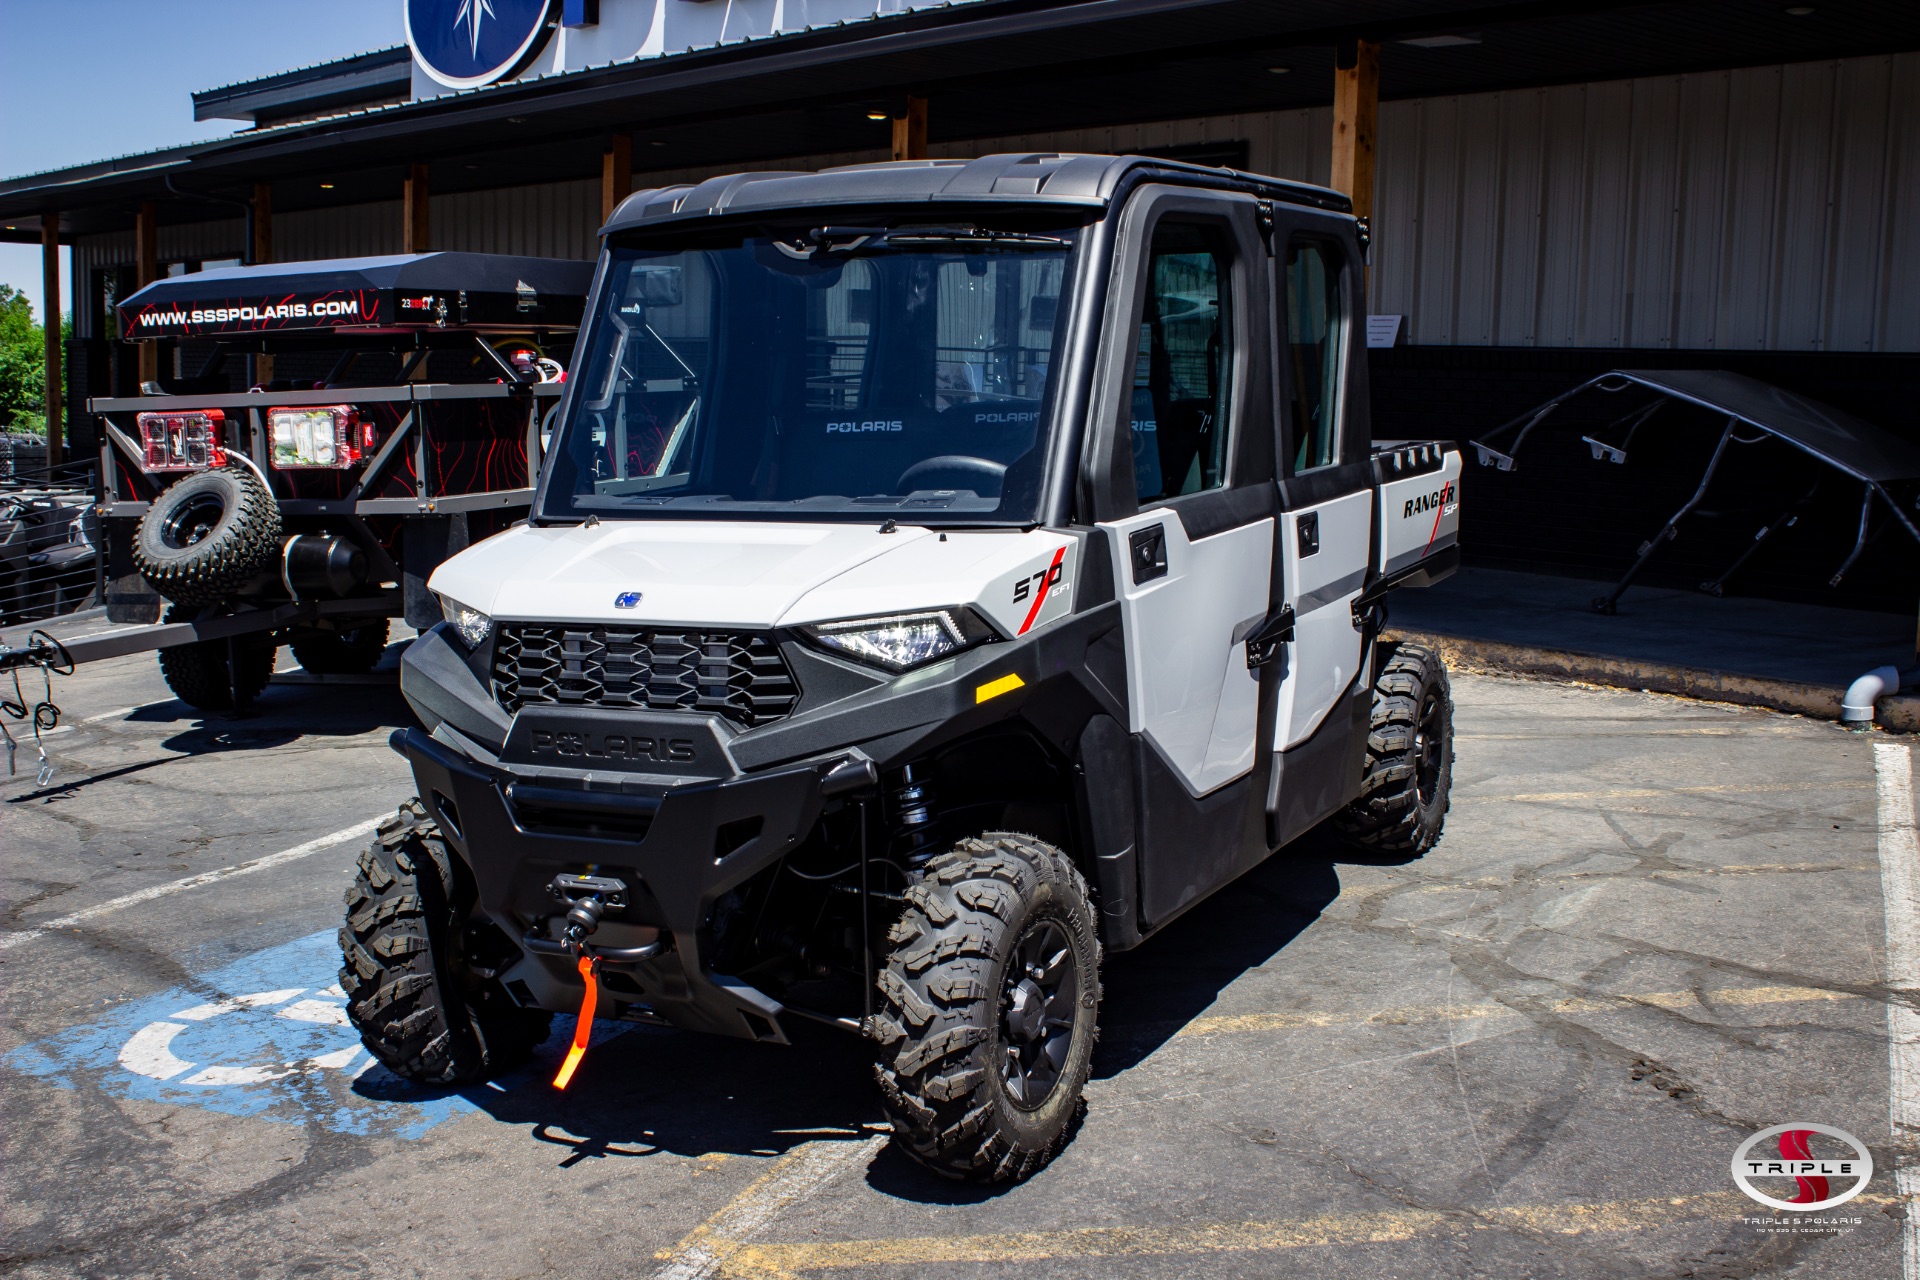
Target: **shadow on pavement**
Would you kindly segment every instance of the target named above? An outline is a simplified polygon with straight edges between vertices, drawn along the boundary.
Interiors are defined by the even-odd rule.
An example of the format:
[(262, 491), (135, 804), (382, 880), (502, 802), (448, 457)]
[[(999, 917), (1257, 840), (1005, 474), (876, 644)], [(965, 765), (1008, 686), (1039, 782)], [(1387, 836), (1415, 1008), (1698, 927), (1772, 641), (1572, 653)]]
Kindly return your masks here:
[[(395, 685), (270, 685), (249, 709), (240, 713), (199, 711), (176, 699), (135, 709), (124, 722), (142, 725), (182, 725), (182, 729), (158, 744), (170, 754), (110, 769), (57, 780), (49, 786), (8, 798), (9, 804), (62, 800), (93, 785), (194, 757), (226, 752), (271, 749), (304, 739), (359, 736), (381, 728), (411, 726), (418, 723)], [(23, 748), (31, 749), (32, 738), (22, 738)]]

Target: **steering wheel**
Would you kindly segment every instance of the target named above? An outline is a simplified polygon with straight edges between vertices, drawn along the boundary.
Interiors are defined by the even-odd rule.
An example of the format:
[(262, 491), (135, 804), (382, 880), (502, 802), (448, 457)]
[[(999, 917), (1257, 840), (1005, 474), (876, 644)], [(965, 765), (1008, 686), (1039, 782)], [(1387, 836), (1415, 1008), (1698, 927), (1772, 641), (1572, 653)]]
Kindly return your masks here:
[(963, 455), (942, 455), (920, 460), (902, 473), (896, 485), (896, 492), (901, 494), (930, 489), (971, 490), (981, 496), (997, 496), (1002, 488), (1007, 468), (1006, 464), (985, 458)]

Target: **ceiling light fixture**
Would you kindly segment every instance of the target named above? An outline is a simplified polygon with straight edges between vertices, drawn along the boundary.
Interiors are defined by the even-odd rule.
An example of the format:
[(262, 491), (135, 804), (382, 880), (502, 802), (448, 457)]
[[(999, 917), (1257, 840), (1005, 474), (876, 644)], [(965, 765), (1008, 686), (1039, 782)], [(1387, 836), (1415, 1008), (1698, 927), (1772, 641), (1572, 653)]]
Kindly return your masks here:
[(1480, 36), (1461, 34), (1443, 34), (1399, 40), (1401, 44), (1425, 48), (1440, 48), (1476, 45), (1482, 42)]
[(321, 182), (319, 185), (321, 190), (330, 190), (334, 189), (335, 184), (331, 182)]
[(1292, 68), (1289, 66), (1270, 66), (1267, 69), (1270, 74), (1277, 75), (1283, 75), (1290, 74)]
[(869, 110), (866, 114), (866, 118), (871, 121), (884, 121), (890, 118), (888, 112), (881, 110)]
[(656, 139), (650, 141), (650, 146), (658, 148), (667, 146), (669, 144), (664, 140)]
[(1816, 12), (1815, 8), (1811, 6), (1793, 6), (1785, 9), (1785, 13), (1792, 16), (1807, 16)]

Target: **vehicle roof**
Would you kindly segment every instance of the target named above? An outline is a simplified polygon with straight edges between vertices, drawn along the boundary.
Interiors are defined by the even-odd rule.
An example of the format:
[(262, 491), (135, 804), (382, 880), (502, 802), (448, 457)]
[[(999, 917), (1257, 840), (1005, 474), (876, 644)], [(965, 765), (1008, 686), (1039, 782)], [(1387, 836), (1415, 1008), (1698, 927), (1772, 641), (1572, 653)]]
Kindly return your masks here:
[(1102, 154), (1006, 153), (977, 158), (897, 161), (830, 168), (816, 172), (772, 171), (724, 175), (698, 183), (638, 191), (622, 203), (602, 229), (602, 235), (706, 216), (747, 215), (826, 206), (987, 202), (1102, 209), (1122, 190), (1124, 180), (1135, 174), (1175, 183), (1246, 190), (1277, 201), (1347, 213), (1352, 209), (1347, 195), (1314, 185), (1152, 157)]
[(589, 289), (594, 264), (584, 261), (459, 252), (424, 253), (280, 263), (210, 269), (157, 279), (122, 301), (122, 307), (220, 300), (241, 294), (261, 296), (355, 289), (448, 292), (513, 293), (522, 280), (540, 293), (583, 298)]

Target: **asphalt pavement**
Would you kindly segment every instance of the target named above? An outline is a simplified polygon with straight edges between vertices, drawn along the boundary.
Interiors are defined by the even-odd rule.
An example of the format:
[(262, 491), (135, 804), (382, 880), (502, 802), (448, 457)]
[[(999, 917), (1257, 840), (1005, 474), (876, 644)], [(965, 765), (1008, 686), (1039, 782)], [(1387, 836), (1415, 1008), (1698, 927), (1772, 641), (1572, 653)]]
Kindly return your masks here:
[[(391, 686), (273, 685), (249, 718), (203, 717), (170, 700), (150, 657), (103, 662), (55, 685), (64, 725), (45, 742), (55, 773), (41, 785), (30, 740), (0, 805), (0, 1276), (959, 1277), (1902, 1276), (1904, 1215), (1892, 1171), (1912, 1142), (1891, 1137), (1889, 1016), (1912, 1016), (1883, 907), (1883, 852), (1913, 840), (1908, 750), (1895, 739), (1751, 709), (1507, 679), (1460, 677), (1454, 807), (1439, 847), (1405, 865), (1356, 863), (1315, 838), (1276, 857), (1107, 969), (1103, 1032), (1083, 1126), (1060, 1159), (1025, 1185), (980, 1190), (934, 1179), (888, 1146), (860, 1044), (822, 1027), (787, 1049), (607, 1023), (566, 1094), (546, 1084), (572, 1030), (563, 1016), (536, 1066), (482, 1089), (423, 1092), (375, 1067), (343, 1021), (332, 932), (364, 830), (410, 794), (409, 776), (384, 739), (408, 714)], [(1836, 1126), (1868, 1145), (1878, 1170), (1856, 1199), (1825, 1214), (1773, 1213), (1737, 1190), (1729, 1167), (1744, 1139), (1789, 1121)]]

